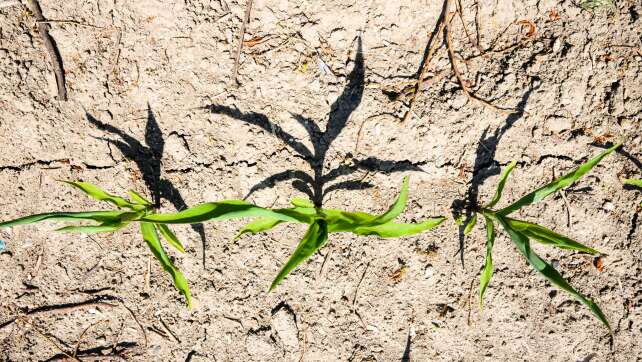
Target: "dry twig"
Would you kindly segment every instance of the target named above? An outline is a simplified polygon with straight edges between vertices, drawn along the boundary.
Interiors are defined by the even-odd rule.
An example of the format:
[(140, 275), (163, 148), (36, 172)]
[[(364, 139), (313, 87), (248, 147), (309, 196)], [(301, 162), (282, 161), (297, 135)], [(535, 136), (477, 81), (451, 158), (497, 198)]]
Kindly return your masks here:
[(245, 13), (239, 34), (239, 42), (235, 58), (234, 66), (233, 71), (233, 79), (238, 85), (238, 79), (237, 79), (239, 63), (244, 41), (243, 41), (247, 25), (249, 21), (253, 0), (247, 0), (246, 6)]
[(58, 92), (57, 100), (67, 101), (67, 93), (65, 83), (65, 78), (62, 58), (54, 40), (49, 33), (51, 27), (44, 17), (40, 6), (37, 0), (27, 0), (27, 5), (33, 14), (36, 21), (38, 32), (51, 59), (53, 69), (55, 74)]

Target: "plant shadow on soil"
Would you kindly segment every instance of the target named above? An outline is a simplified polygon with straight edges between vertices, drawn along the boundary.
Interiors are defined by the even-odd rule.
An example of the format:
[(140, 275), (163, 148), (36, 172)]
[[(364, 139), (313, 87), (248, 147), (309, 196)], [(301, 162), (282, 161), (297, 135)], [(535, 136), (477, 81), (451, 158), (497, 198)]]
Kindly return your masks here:
[(499, 144), (506, 132), (514, 126), (516, 122), (523, 118), (528, 100), (533, 92), (539, 88), (541, 81), (538, 77), (532, 77), (528, 90), (523, 95), (516, 108), (517, 112), (512, 113), (508, 115), (503, 125), (495, 130), (493, 134), (489, 135), (489, 126), (484, 130), (478, 143), (475, 160), (472, 172), (473, 176), (464, 198), (460, 199), (454, 200), (451, 207), (453, 215), (456, 219), (463, 213), (464, 217), (464, 221), (459, 228), (459, 246), (460, 262), (464, 268), (464, 256), (465, 244), (464, 231), (465, 225), (469, 222), (473, 215), (473, 211), (478, 207), (478, 196), (481, 185), (490, 177), (500, 174), (501, 166), (495, 159), (495, 155)]
[[(85, 112), (87, 120), (99, 129), (120, 138), (116, 139), (100, 137), (98, 139), (103, 140), (114, 146), (128, 159), (135, 162), (142, 175), (143, 180), (150, 193), (155, 208), (159, 208), (163, 199), (169, 201), (177, 211), (185, 210), (188, 206), (181, 194), (171, 182), (161, 176), (162, 170), (162, 159), (165, 143), (162, 132), (148, 102), (147, 109), (147, 120), (145, 132), (145, 145), (139, 141), (118, 128), (100, 121), (87, 112)], [(203, 224), (192, 224), (192, 229), (199, 235), (203, 248), (202, 257), (203, 267), (206, 268), (205, 262), (206, 238)]]
[(307, 131), (313, 146), (312, 151), (292, 135), (270, 120), (263, 114), (255, 112), (243, 112), (235, 108), (222, 105), (214, 104), (203, 107), (213, 113), (225, 115), (247, 124), (256, 126), (268, 132), (283, 142), (299, 156), (306, 161), (312, 170), (311, 174), (303, 170), (291, 169), (271, 175), (252, 187), (246, 195), (245, 199), (260, 190), (272, 188), (279, 182), (291, 181), (294, 188), (306, 194), (316, 207), (321, 207), (325, 197), (331, 192), (338, 190), (357, 190), (374, 187), (371, 183), (356, 179), (328, 184), (341, 176), (349, 176), (360, 170), (368, 172), (378, 172), (386, 174), (407, 171), (423, 171), (419, 167), (408, 161), (389, 161), (371, 157), (364, 159), (353, 160), (352, 164), (339, 166), (324, 173), (324, 169), (327, 153), (332, 143), (345, 128), (350, 117), (362, 101), (364, 90), (365, 71), (361, 40), (360, 36), (357, 40), (357, 50), (353, 69), (348, 76), (348, 82), (342, 93), (331, 106), (327, 128), (323, 133), (317, 123), (313, 120), (302, 115), (293, 114), (294, 119)]

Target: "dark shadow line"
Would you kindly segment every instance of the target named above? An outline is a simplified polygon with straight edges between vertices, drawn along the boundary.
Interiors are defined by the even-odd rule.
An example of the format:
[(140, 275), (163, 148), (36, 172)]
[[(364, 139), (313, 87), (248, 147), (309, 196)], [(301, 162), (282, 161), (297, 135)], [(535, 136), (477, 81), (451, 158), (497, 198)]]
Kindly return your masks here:
[(410, 357), (411, 349), (411, 337), (410, 330), (409, 330), (406, 341), (406, 343), (403, 355), (402, 354), (401, 362), (409, 362), (411, 361)]

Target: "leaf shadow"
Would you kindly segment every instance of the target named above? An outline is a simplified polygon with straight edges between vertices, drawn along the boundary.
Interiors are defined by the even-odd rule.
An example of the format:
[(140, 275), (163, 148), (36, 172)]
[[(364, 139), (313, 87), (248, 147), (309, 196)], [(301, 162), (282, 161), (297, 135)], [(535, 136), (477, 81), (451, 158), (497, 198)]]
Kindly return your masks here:
[[(114, 146), (122, 153), (124, 157), (134, 162), (142, 175), (143, 180), (151, 196), (154, 207), (159, 208), (162, 200), (168, 200), (177, 211), (189, 208), (180, 192), (171, 181), (162, 177), (162, 160), (165, 144), (162, 132), (149, 103), (148, 102), (144, 144), (115, 126), (102, 122), (86, 111), (85, 115), (88, 121), (97, 128), (117, 138), (98, 137), (98, 139), (103, 140)], [(202, 260), (204, 269), (206, 257), (205, 252), (207, 242), (203, 224), (194, 224), (190, 226), (199, 236), (203, 247)]]
[(203, 107), (212, 113), (225, 115), (249, 125), (258, 127), (266, 131), (281, 141), (309, 165), (311, 172), (295, 169), (290, 169), (271, 175), (260, 182), (251, 187), (245, 198), (246, 199), (256, 192), (274, 187), (277, 183), (290, 181), (293, 187), (307, 195), (316, 207), (321, 207), (326, 196), (333, 191), (342, 190), (355, 190), (373, 187), (373, 185), (360, 179), (353, 179), (331, 183), (340, 177), (352, 175), (359, 171), (388, 173), (408, 171), (422, 171), (420, 167), (408, 161), (397, 161), (381, 160), (375, 157), (369, 157), (365, 159), (352, 159), (352, 163), (339, 166), (325, 172), (325, 166), (329, 149), (332, 144), (346, 127), (350, 117), (360, 104), (363, 98), (365, 83), (365, 70), (361, 38), (357, 37), (357, 50), (353, 68), (347, 77), (348, 81), (342, 93), (330, 108), (329, 119), (324, 132), (313, 119), (297, 114), (291, 114), (297, 123), (304, 128), (312, 144), (312, 150), (295, 137), (260, 113), (254, 112), (243, 112), (236, 108), (217, 104), (213, 104)]
[(459, 246), (460, 262), (464, 268), (464, 253), (465, 245), (464, 230), (465, 226), (471, 219), (473, 215), (473, 211), (478, 207), (478, 202), (479, 190), (481, 186), (488, 178), (500, 174), (501, 166), (495, 159), (495, 155), (499, 144), (502, 138), (506, 133), (510, 129), (524, 116), (526, 104), (532, 93), (540, 87), (541, 82), (539, 77), (532, 77), (529, 87), (523, 95), (516, 108), (518, 111), (508, 115), (503, 125), (489, 135), (490, 127), (487, 127), (483, 132), (478, 143), (475, 160), (472, 172), (473, 176), (467, 191), (463, 198), (454, 200), (451, 206), (452, 214), (456, 218), (464, 214), (464, 221), (459, 228)]

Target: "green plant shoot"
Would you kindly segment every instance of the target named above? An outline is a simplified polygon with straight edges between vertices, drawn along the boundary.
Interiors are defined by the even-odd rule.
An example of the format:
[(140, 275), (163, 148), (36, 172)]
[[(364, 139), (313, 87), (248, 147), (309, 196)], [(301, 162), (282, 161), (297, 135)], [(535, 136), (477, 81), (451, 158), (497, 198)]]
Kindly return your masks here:
[(579, 179), (597, 165), (601, 160), (620, 146), (618, 143), (569, 173), (534, 191), (522, 197), (513, 203), (499, 210), (492, 209), (501, 199), (503, 190), (509, 175), (515, 166), (515, 162), (510, 163), (502, 172), (495, 195), (487, 205), (477, 208), (473, 216), (465, 227), (466, 234), (472, 230), (477, 220), (477, 214), (481, 214), (484, 218), (487, 235), (487, 244), (485, 262), (480, 279), (480, 292), (479, 297), (480, 309), (483, 305), (483, 297), (493, 274), (493, 261), (492, 254), (496, 233), (495, 223), (500, 225), (509, 236), (519, 251), (526, 259), (529, 264), (555, 286), (567, 292), (589, 308), (594, 315), (611, 330), (607, 319), (599, 307), (591, 300), (579, 293), (560, 275), (558, 271), (534, 252), (529, 244), (531, 240), (562, 249), (572, 250), (592, 254), (599, 254), (598, 251), (537, 224), (512, 218), (508, 216), (521, 208), (542, 200), (548, 196), (570, 185)]
[(349, 232), (359, 235), (373, 235), (385, 238), (395, 238), (420, 233), (436, 227), (444, 221), (444, 217), (431, 218), (420, 223), (395, 223), (394, 220), (402, 213), (405, 208), (408, 196), (408, 177), (403, 182), (400, 194), (394, 204), (384, 213), (380, 215), (374, 215), (362, 212), (351, 212), (333, 209), (317, 208), (308, 200), (297, 198), (291, 200), (293, 207), (280, 209), (270, 209), (262, 208), (240, 200), (230, 200), (203, 204), (173, 214), (151, 214), (141, 217), (142, 221), (158, 224), (169, 223), (199, 223), (207, 221), (249, 217), (256, 218), (241, 229), (236, 238), (246, 233), (252, 234), (267, 231), (285, 222), (303, 223), (309, 225), (307, 231), (290, 257), (274, 279), (269, 289), (273, 290), (291, 271), (325, 245), (330, 233)]
[[(130, 223), (155, 213), (153, 206), (148, 200), (134, 191), (129, 191), (129, 195), (132, 201), (122, 197), (110, 194), (96, 186), (85, 182), (76, 182), (62, 181), (82, 191), (95, 199), (115, 205), (117, 210), (77, 212), (54, 212), (32, 215), (5, 222), (0, 223), (1, 228), (33, 223), (46, 220), (79, 221), (90, 221), (95, 223), (65, 226), (55, 230), (61, 232), (99, 233), (114, 232), (126, 226)], [(144, 240), (165, 271), (171, 275), (174, 285), (185, 298), (188, 305), (191, 309), (191, 299), (190, 290), (186, 278), (175, 266), (167, 254), (160, 241), (159, 234), (166, 240), (168, 244), (181, 252), (185, 252), (184, 247), (168, 225), (146, 222), (140, 222), (141, 233)]]

